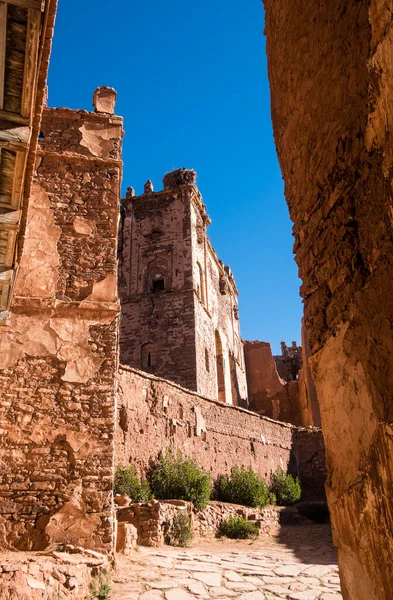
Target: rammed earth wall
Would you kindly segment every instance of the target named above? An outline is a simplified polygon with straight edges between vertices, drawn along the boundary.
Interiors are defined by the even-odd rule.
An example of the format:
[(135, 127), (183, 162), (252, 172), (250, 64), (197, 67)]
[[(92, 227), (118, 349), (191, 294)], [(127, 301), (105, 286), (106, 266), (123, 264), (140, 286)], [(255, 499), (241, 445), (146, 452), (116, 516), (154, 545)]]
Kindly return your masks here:
[(113, 548), (112, 496), (116, 374), (117, 370), (117, 324), (119, 309), (116, 286), (117, 267), (116, 255), (120, 189), (122, 120), (116, 116), (61, 109), (45, 109), (41, 129), (43, 137), (39, 150), (38, 168), (29, 204), (24, 244), (8, 322), (0, 331), (0, 432), (2, 443), (0, 455), (0, 548), (40, 549), (52, 542), (67, 541), (96, 549), (109, 550)]
[(115, 438), (116, 447), (115, 464), (134, 464), (142, 474), (146, 472), (161, 450), (170, 449), (195, 459), (200, 466), (212, 473), (213, 478), (230, 471), (234, 465), (250, 466), (264, 479), (269, 480), (271, 475), (279, 466), (300, 477), (305, 497), (320, 498), (324, 496), (323, 479), (319, 468), (317, 479), (313, 479), (313, 463), (324, 466), (324, 454), (322, 434), (318, 429), (302, 430), (307, 432), (307, 438), (301, 436), (302, 446), (297, 448), (297, 434), (300, 430), (290, 425), (271, 420), (246, 410), (202, 397), (173, 383), (122, 365), (119, 371), (119, 384), (118, 425)]

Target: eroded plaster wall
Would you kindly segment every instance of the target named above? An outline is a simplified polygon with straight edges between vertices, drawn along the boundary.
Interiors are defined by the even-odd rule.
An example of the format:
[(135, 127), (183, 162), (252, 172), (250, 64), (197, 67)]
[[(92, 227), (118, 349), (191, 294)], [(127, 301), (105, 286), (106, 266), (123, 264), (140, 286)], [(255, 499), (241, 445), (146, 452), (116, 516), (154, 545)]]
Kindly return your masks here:
[(113, 444), (115, 417), (115, 381), (117, 366), (117, 331), (119, 307), (116, 288), (117, 274), (116, 252), (120, 189), (122, 120), (116, 116), (63, 109), (44, 109), (36, 174), (28, 209), (25, 239), (8, 322), (0, 331), (0, 379), (1, 391), (0, 414), (0, 544), (1, 548), (40, 549), (52, 542), (66, 541), (102, 550), (111, 550), (113, 539), (112, 506)]
[(244, 409), (208, 399), (170, 382), (125, 366), (119, 366), (119, 395), (118, 426), (116, 430), (116, 464), (134, 464), (140, 473), (144, 475), (161, 451), (169, 449), (195, 459), (200, 466), (212, 473), (213, 478), (230, 471), (233, 466), (250, 466), (268, 482), (272, 473), (279, 467), (299, 475), (305, 498), (324, 498), (324, 479), (320, 472), (324, 470), (324, 449), (321, 431), (316, 429), (305, 430), (307, 437), (300, 436), (302, 445), (298, 449), (296, 435), (299, 431), (293, 426), (268, 419)]
[(328, 471), (327, 490), (335, 542), (339, 549), (339, 563), (343, 594), (346, 600), (386, 600), (393, 597), (393, 461), (392, 397), (393, 381), (393, 298), (390, 285), (393, 279), (392, 154), (391, 133), (393, 128), (392, 91), (393, 64), (391, 58), (393, 45), (392, 4), (384, 0), (311, 2), (299, 0), (265, 0), (267, 48), (275, 140), (285, 181), (285, 192), (294, 226), (296, 259), (299, 266), (305, 310), (305, 324), (310, 346), (310, 363), (318, 397), (325, 440)]

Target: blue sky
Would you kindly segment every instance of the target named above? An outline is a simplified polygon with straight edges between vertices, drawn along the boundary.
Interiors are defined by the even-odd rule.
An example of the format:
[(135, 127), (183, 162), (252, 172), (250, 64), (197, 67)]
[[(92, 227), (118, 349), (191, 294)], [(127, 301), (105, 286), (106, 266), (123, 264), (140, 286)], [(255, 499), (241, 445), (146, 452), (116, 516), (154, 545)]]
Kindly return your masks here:
[(198, 174), (198, 184), (212, 220), (209, 235), (220, 258), (232, 268), (238, 285), (242, 334), (245, 339), (259, 339), (270, 342), (277, 354), (282, 338), (289, 343), (300, 338), (300, 322), (302, 311), (296, 265), (293, 259), (291, 225), (283, 194), (283, 184), (273, 141), (261, 0), (200, 0), (191, 3), (184, 0), (116, 0), (109, 4), (103, 0), (60, 0), (49, 77), (49, 105), (90, 109), (93, 90), (100, 85), (112, 85), (118, 92), (116, 112), (125, 118), (123, 191), (131, 185), (141, 194), (145, 180), (152, 179), (156, 189), (161, 189), (162, 176), (169, 170), (180, 167), (194, 168)]

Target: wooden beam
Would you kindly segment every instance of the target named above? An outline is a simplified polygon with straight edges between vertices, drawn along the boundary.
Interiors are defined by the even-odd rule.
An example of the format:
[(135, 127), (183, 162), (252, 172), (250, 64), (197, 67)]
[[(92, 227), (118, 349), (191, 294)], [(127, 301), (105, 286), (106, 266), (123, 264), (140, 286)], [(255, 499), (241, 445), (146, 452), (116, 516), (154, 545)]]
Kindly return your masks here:
[(17, 231), (6, 226), (2, 225), (0, 228), (1, 250), (0, 266), (8, 267), (12, 268), (15, 249), (15, 246)]
[(29, 149), (27, 144), (18, 141), (14, 141), (2, 140), (0, 136), (0, 148), (5, 148), (11, 150), (15, 152), (20, 152), (27, 153), (28, 149)]
[(17, 123), (23, 125), (29, 126), (30, 123), (29, 118), (24, 117), (16, 113), (14, 113), (0, 109), (0, 120), (5, 120), (10, 122)]
[(4, 2), (0, 2), (0, 109), (3, 109), (4, 105), (4, 96), (5, 74), (6, 43), (7, 34), (7, 6)]
[(24, 188), (25, 178), (25, 172), (27, 156), (24, 153), (18, 152), (16, 156), (15, 165), (13, 184), (12, 193), (11, 206), (15, 209), (19, 209), (22, 199), (22, 193)]
[(6, 0), (7, 3), (27, 9), (33, 9), (43, 11), (45, 6), (45, 2), (41, 0)]
[(22, 126), (10, 126), (8, 123), (6, 128), (0, 119), (0, 140), (2, 141), (19, 142), (28, 145), (30, 141), (31, 131), (30, 127)]
[(13, 196), (9, 195), (0, 194), (0, 207), (8, 208), (12, 208), (12, 197)]
[(31, 118), (32, 112), (32, 105), (37, 74), (38, 51), (42, 16), (40, 11), (36, 10), (29, 10), (28, 17), (28, 21), (26, 46), (24, 72), (23, 89), (21, 109), (21, 115), (25, 117)]

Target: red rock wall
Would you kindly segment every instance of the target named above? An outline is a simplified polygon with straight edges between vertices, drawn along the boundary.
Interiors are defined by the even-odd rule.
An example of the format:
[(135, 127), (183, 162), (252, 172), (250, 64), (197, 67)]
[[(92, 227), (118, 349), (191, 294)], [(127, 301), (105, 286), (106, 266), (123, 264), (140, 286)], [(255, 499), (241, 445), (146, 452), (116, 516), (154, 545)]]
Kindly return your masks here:
[[(119, 425), (116, 431), (116, 464), (134, 464), (141, 474), (145, 472), (161, 451), (169, 449), (195, 459), (201, 467), (212, 473), (213, 478), (228, 472), (236, 465), (250, 466), (264, 479), (269, 480), (271, 474), (280, 466), (301, 477), (305, 471), (302, 462), (320, 451), (321, 435), (320, 430), (310, 430), (308, 446), (310, 454), (299, 452), (299, 463), (296, 462), (296, 447), (294, 441), (295, 427), (265, 418), (246, 410), (204, 398), (171, 382), (122, 366), (119, 371)], [(311, 489), (321, 488), (315, 496), (323, 496), (323, 484), (310, 481), (308, 472), (302, 485), (306, 494)]]
[(62, 109), (45, 109), (41, 129), (43, 137), (39, 149), (38, 168), (29, 204), (24, 245), (9, 320), (0, 333), (0, 379), (1, 391), (0, 418), (2, 442), (0, 453), (0, 544), (1, 548), (35, 549), (45, 547), (48, 543), (65, 540), (96, 549), (111, 550), (113, 541), (112, 504), (113, 447), (117, 358), (117, 325), (119, 308), (116, 286), (117, 227), (120, 195), (122, 121), (119, 117)]
[(267, 48), (275, 139), (285, 182), (285, 191), (294, 225), (296, 259), (303, 282), (301, 290), (305, 308), (305, 323), (311, 350), (310, 362), (317, 391), (325, 440), (328, 471), (327, 492), (333, 524), (334, 540), (339, 549), (339, 564), (344, 598), (355, 600), (393, 599), (393, 428), (392, 390), (393, 386), (393, 297), (391, 291), (393, 276), (393, 234), (391, 177), (393, 162), (391, 135), (393, 127), (392, 93), (393, 65), (391, 58), (393, 45), (392, 4), (384, 0), (309, 2), (302, 0), (265, 0)]

